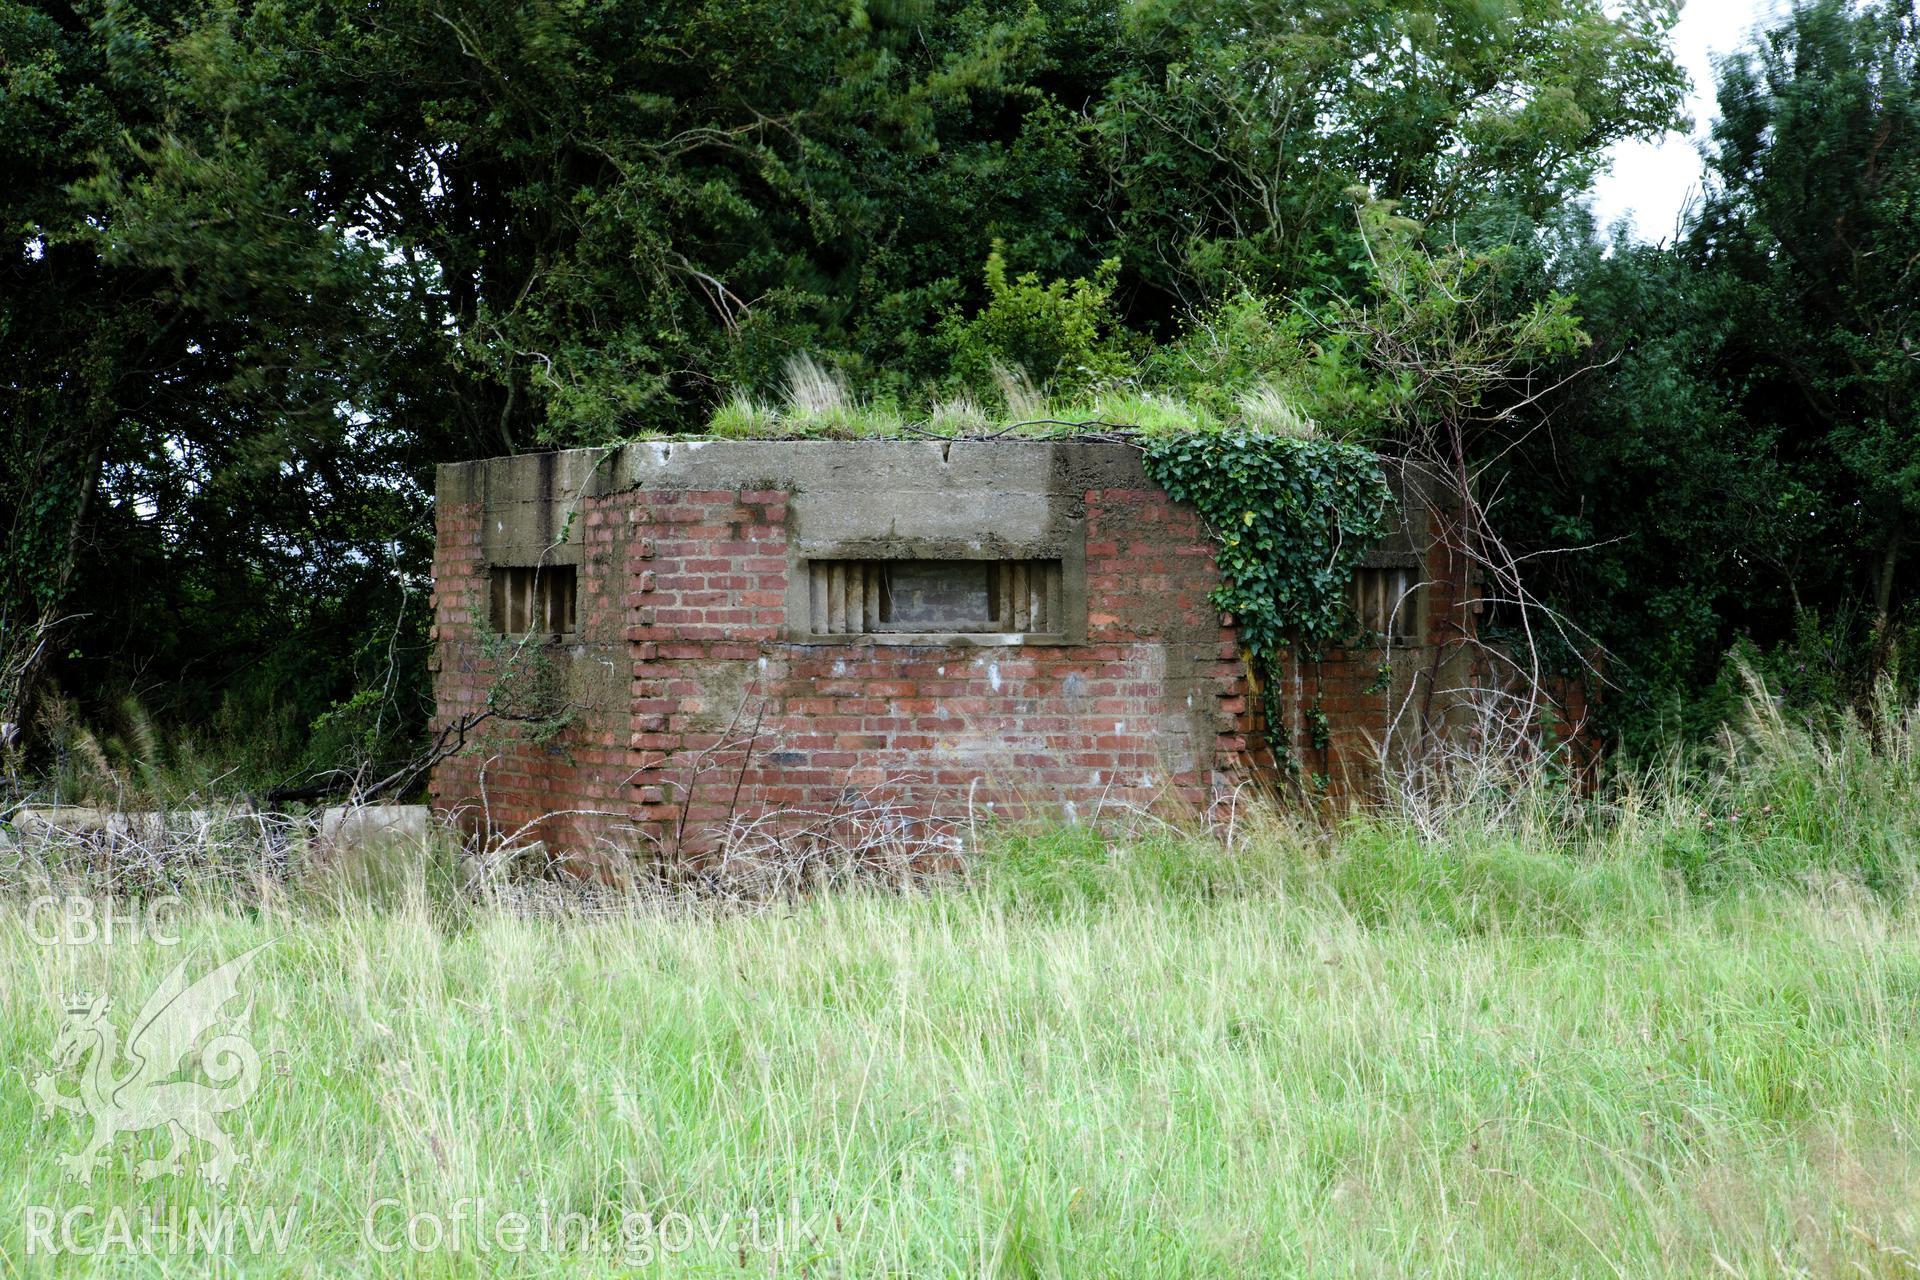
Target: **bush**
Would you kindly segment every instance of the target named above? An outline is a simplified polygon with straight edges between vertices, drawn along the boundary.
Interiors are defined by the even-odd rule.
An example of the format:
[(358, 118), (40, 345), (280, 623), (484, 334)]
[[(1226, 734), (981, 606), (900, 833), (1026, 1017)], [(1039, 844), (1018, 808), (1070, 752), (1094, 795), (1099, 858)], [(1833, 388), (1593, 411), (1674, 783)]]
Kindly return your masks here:
[(997, 241), (984, 267), (988, 302), (973, 317), (949, 316), (941, 325), (937, 339), (948, 354), (952, 376), (962, 385), (984, 393), (996, 387), (1001, 370), (1021, 370), (1048, 388), (1073, 393), (1128, 372), (1127, 345), (1110, 305), (1118, 270), (1118, 260), (1107, 259), (1092, 277), (1042, 283), (1034, 271), (1010, 279), (1001, 246)]

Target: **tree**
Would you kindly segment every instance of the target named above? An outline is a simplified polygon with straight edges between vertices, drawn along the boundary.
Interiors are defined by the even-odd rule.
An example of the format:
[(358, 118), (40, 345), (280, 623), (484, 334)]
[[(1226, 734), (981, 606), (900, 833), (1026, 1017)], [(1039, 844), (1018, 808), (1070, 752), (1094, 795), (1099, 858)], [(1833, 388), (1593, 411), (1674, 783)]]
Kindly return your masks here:
[[(10, 568), (0, 609), (14, 628), (74, 616), (55, 673), (102, 707), (139, 678), (185, 719), (279, 723), (287, 750), (394, 652), (418, 650), (432, 462), (698, 428), (734, 388), (769, 384), (794, 353), (810, 350), (873, 390), (911, 399), (954, 372), (953, 317), (992, 304), (979, 266), (1001, 242), (1008, 279), (1085, 279), (1109, 296), (1127, 330), (1098, 334), (1103, 352), (1174, 335), (1195, 305), (1245, 286), (1267, 292), (1359, 283), (1365, 273), (1343, 191), (1357, 180), (1431, 218), (1494, 188), (1541, 207), (1562, 198), (1611, 140), (1671, 119), (1679, 78), (1663, 46), (1671, 9), (1643, 2), (1612, 18), (1595, 0), (1345, 0), (1316, 8), (1114, 4), (1109, 0), (873, 0), (845, 6), (782, 0), (477, 0), (463, 5), (139, 0), (51, 5), (0, 0), (7, 252), (0, 315), (13, 363), (0, 390)], [(409, 708), (398, 722), (420, 725), (418, 664)]]
[(1337, 0), (1309, 5), (1237, 0), (1159, 0), (1128, 9), (1125, 66), (1091, 113), (1128, 267), (1186, 309), (1206, 305), (1241, 285), (1284, 292), (1328, 286), (1351, 292), (1361, 281), (1346, 189), (1356, 184), (1422, 222), (1444, 225), (1494, 196), (1538, 218), (1586, 187), (1606, 147), (1621, 138), (1656, 134), (1675, 122), (1685, 84), (1666, 44), (1677, 6), (1658, 0), (1606, 7), (1588, 0)]
[(1551, 400), (1551, 433), (1506, 468), (1502, 483), (1532, 551), (1585, 547), (1578, 555), (1537, 555), (1539, 589), (1591, 627), (1607, 653), (1614, 727), (1641, 748), (1717, 723), (1728, 687), (1715, 681), (1731, 648), (1759, 665), (1792, 700), (1810, 707), (1850, 699), (1866, 707), (1875, 680), (1896, 663), (1903, 614), (1914, 607), (1911, 543), (1920, 507), (1920, 174), (1920, 34), (1911, 6), (1819, 0), (1802, 5), (1723, 66), (1706, 202), (1678, 243), (1665, 247), (1601, 242), (1587, 225), (1568, 228), (1546, 281), (1576, 295), (1584, 326), (1595, 336), (1594, 373)]
[(1740, 407), (1751, 428), (1773, 435), (1787, 475), (1823, 498), (1819, 508), (1789, 522), (1794, 558), (1781, 566), (1791, 595), (1865, 599), (1883, 631), (1891, 617), (1900, 572), (1920, 523), (1920, 14), (1899, 0), (1853, 8), (1841, 0), (1822, 0), (1797, 8), (1787, 23), (1723, 65), (1722, 118), (1715, 128), (1714, 187), (1691, 247), (1702, 263), (1723, 265), (1738, 284), (1737, 304), (1751, 321), (1742, 327), (1738, 357), (1749, 365)]

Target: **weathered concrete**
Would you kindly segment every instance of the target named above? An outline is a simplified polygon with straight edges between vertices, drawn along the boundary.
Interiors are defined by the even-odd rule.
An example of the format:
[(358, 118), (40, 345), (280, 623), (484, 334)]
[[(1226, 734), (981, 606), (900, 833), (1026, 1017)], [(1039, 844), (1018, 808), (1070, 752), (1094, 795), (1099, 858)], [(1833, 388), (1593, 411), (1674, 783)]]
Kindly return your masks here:
[(321, 810), (317, 826), (319, 838), (325, 845), (384, 846), (399, 844), (425, 845), (436, 835), (428, 805), (356, 805), (329, 807)]
[(47, 805), (18, 807), (6, 819), (24, 837), (40, 840), (68, 837), (90, 839), (105, 837), (115, 840), (148, 843), (186, 836), (202, 836), (217, 826), (250, 819), (252, 810), (239, 806), (216, 809), (126, 810), (74, 805)]

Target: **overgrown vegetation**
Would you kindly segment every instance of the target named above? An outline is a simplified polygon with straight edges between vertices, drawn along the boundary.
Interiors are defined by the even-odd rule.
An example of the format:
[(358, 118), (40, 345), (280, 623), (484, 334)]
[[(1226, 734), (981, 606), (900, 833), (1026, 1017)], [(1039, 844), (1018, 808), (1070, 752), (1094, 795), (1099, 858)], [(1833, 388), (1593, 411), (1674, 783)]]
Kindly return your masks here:
[[(1649, 773), (1597, 804), (1545, 787), (1508, 806), (1481, 798), (1433, 836), (1379, 813), (1332, 831), (1257, 808), (1235, 813), (1225, 840), (1144, 820), (1131, 830), (1035, 826), (986, 830), (965, 871), (883, 882), (842, 869), (756, 899), (546, 894), (446, 842), (356, 862), (286, 835), (282, 858), (228, 857), (246, 824), (208, 827), (161, 886), (186, 896), (166, 922), (182, 945), (49, 946), (41, 893), (99, 888), (99, 859), (46, 860), (30, 842), (8, 855), (0, 904), (0, 1051), (38, 1071), (78, 989), (136, 1008), (182, 957), (225, 958), (264, 943), (249, 980), (249, 1036), (274, 1065), (243, 1115), (257, 1157), (223, 1193), (186, 1173), (136, 1184), (134, 1162), (164, 1153), (154, 1134), (115, 1150), (89, 1189), (62, 1180), (56, 1154), (80, 1149), (83, 1125), (41, 1112), (30, 1088), (0, 1089), (1, 1164), (24, 1204), (96, 1205), (73, 1241), (97, 1247), (115, 1204), (298, 1206), (285, 1248), (232, 1247), (217, 1266), (235, 1275), (624, 1273), (670, 1213), (708, 1222), (671, 1261), (681, 1269), (773, 1268), (744, 1230), (790, 1214), (779, 1271), (1188, 1276), (1405, 1271), (1574, 1275), (1900, 1274), (1920, 1243), (1920, 1031), (1910, 1013), (1920, 982), (1920, 711), (1909, 701), (1819, 734), (1793, 724), (1756, 692), (1733, 737), (1684, 767)], [(375, 1251), (414, 1215), (538, 1213), (543, 1205), (593, 1225), (553, 1248)], [(98, 1257), (29, 1255), (26, 1217), (0, 1217), (0, 1254), (50, 1274), (95, 1274)]]
[(1512, 511), (1533, 546), (1591, 547), (1581, 554), (1541, 558), (1535, 581), (1606, 646), (1613, 721), (1631, 747), (1656, 752), (1675, 735), (1708, 732), (1738, 698), (1728, 656), (1766, 668), (1796, 715), (1844, 703), (1868, 709), (1875, 680), (1891, 670), (1913, 687), (1912, 629), (1920, 617), (1911, 544), (1920, 502), (1920, 361), (1914, 361), (1920, 269), (1920, 20), (1909, 3), (1851, 5), (1824, 0), (1798, 6), (1723, 66), (1704, 203), (1664, 247), (1604, 241), (1579, 227), (1548, 245), (1548, 275), (1575, 296), (1602, 372), (1551, 396), (1550, 447), (1517, 453), (1500, 468)]
[[(0, 1260), (34, 1269), (24, 1205), (293, 1208), (285, 1247), (205, 1262), (240, 1275), (626, 1272), (684, 1214), (674, 1271), (869, 1275), (1903, 1275), (1919, 1256), (1920, 730), (1913, 547), (1920, 516), (1920, 20), (1905, 0), (1799, 0), (1724, 68), (1706, 201), (1660, 246), (1597, 230), (1578, 203), (1608, 146), (1672, 126), (1684, 91), (1661, 0), (1382, 0), (1378, 3), (674, 0), (393, 6), (0, 2), (0, 767), (0, 1052), (42, 1066), (78, 993), (137, 1008), (177, 962), (261, 946), (247, 1029), (274, 1067), (243, 1119), (258, 1156), (233, 1190), (135, 1180), (160, 1135), (115, 1149), (88, 1189), (58, 1180), (77, 1127), (15, 1082), (0, 1090)], [(1222, 538), (1222, 597), (1258, 654), (1335, 638), (1345, 577), (1381, 515), (1380, 452), (1442, 486), (1451, 543), (1476, 566), (1489, 637), (1594, 685), (1618, 763), (1596, 793), (1568, 786), (1546, 759), (1463, 734), (1466, 767), (1432, 769), (1332, 826), (1252, 805), (1187, 819), (1105, 812), (1101, 828), (911, 819), (879, 805), (792, 826), (742, 815), (713, 866), (582, 867), (516, 832), (359, 854), (309, 816), (235, 798), (353, 778), (405, 791), (426, 758), (430, 466), (444, 460), (702, 432), (724, 437), (1103, 434), (1128, 438)], [(418, 1212), (452, 1222), (486, 1207), (588, 1223), (583, 1248), (381, 1252)], [(563, 726), (569, 707), (537, 651), (494, 641), (505, 679), (465, 728)], [(48, 898), (130, 913), (175, 894), (180, 945), (47, 943)], [(160, 813), (30, 816), (12, 805), (29, 794)], [(45, 1260), (53, 1274), (104, 1270), (84, 1254)]]
[[(1347, 586), (1369, 547), (1384, 531), (1391, 497), (1377, 457), (1369, 448), (1339, 442), (1242, 431), (1234, 434), (1184, 434), (1157, 441), (1144, 450), (1146, 471), (1177, 500), (1193, 504), (1212, 527), (1222, 580), (1213, 601), (1233, 617), (1267, 703), (1266, 724), (1283, 724), (1280, 660), (1288, 650), (1312, 656), (1353, 631)], [(1285, 753), (1279, 735), (1269, 733), (1269, 746), (1278, 756)]]
[(1671, 246), (1614, 243), (1587, 224), (1576, 202), (1609, 144), (1673, 124), (1683, 82), (1666, 46), (1670, 6), (1565, 0), (1506, 7), (1427, 0), (1361, 6), (869, 3), (850, 11), (771, 0), (349, 12), (311, 1), (256, 8), (173, 0), (111, 7), (0, 3), (0, 204), (10, 244), (0, 288), (8, 373), (0, 382), (0, 727), (16, 769), (45, 770), (59, 750), (34, 704), (65, 705), (109, 739), (131, 693), (165, 733), (219, 746), (238, 779), (265, 786), (397, 758), (417, 746), (426, 713), (427, 470), (434, 461), (699, 431), (731, 436), (1226, 428), (1385, 446), (1451, 477), (1459, 544), (1490, 584), (1489, 628), (1520, 636), (1539, 664), (1591, 671), (1610, 733), (1641, 753), (1710, 733), (1729, 711), (1728, 653), (1773, 672), (1798, 711), (1868, 700), (1882, 674), (1911, 679), (1911, 536), (1919, 506), (1911, 333), (1919, 159), (1912, 8), (1890, 0), (1804, 0), (1724, 75), (1708, 198)]

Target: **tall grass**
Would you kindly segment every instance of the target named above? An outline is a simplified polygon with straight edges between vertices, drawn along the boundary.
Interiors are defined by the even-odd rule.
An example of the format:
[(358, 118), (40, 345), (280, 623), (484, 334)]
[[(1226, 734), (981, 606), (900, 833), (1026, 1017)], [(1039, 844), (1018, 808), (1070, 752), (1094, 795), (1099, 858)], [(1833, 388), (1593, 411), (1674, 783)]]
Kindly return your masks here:
[[(169, 1263), (174, 1273), (297, 1275), (629, 1274), (619, 1232), (680, 1213), (699, 1230), (652, 1273), (877, 1276), (1477, 1276), (1910, 1275), (1920, 1260), (1920, 938), (1915, 929), (1911, 710), (1814, 732), (1758, 708), (1747, 732), (1686, 772), (1646, 770), (1591, 806), (1542, 790), (1493, 826), (1466, 817), (1436, 834), (1377, 815), (1330, 830), (1278, 813), (1241, 814), (1228, 840), (1149, 824), (1133, 833), (1041, 826), (991, 832), (962, 874), (919, 887), (784, 894), (743, 910), (639, 896), (613, 908), (531, 910), (505, 886), (471, 888), (446, 844), (394, 862), (378, 891), (316, 860), (289, 879), (185, 907), (180, 944), (41, 945), (25, 889), (0, 899), (0, 1051), (21, 1073), (0, 1094), (0, 1274), (94, 1274), (98, 1258), (26, 1254), (28, 1206), (299, 1206), (286, 1249)], [(43, 1117), (29, 1088), (75, 990), (113, 995), (123, 1022), (182, 957), (199, 967), (260, 944), (248, 1033), (278, 1067), (229, 1127), (251, 1126), (258, 1160), (222, 1192), (187, 1176), (140, 1184), (132, 1164), (163, 1146), (143, 1136), (84, 1187), (62, 1179), (56, 1157), (81, 1145), (74, 1117)], [(371, 1251), (400, 1240), (406, 1215), (535, 1214), (543, 1208), (594, 1223), (611, 1252)]]

